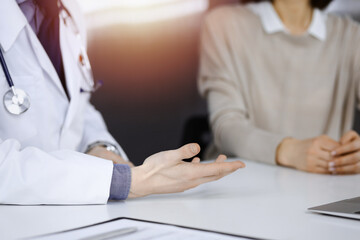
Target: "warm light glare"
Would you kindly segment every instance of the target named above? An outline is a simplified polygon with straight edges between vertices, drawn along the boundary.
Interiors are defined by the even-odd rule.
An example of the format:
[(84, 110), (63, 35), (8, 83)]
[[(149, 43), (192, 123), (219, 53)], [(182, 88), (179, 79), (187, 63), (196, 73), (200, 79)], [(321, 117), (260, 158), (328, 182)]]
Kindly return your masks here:
[(121, 1), (117, 1), (119, 2), (119, 6), (128, 7), (141, 7), (152, 6), (157, 4), (161, 4), (175, 2), (177, 1), (171, 0), (123, 0)]
[(80, 3), (83, 10), (88, 16), (88, 26), (92, 28), (101, 27), (105, 25), (111, 25), (125, 23), (144, 23), (164, 20), (183, 16), (205, 11), (209, 5), (208, 0), (79, 0)]
[(79, 0), (83, 10), (87, 13), (90, 13), (100, 11), (107, 9), (116, 8), (140, 8), (149, 7), (161, 4), (172, 3), (182, 0), (101, 0)]

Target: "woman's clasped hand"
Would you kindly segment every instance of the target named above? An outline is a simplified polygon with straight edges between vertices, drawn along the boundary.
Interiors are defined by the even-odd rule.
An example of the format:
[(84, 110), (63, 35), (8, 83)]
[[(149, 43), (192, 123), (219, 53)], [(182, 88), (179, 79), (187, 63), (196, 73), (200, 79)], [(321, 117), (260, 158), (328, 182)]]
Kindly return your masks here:
[(300, 140), (292, 138), (287, 138), (282, 141), (277, 150), (277, 162), (279, 165), (296, 168), (296, 169), (309, 172), (327, 174), (353, 174), (360, 173), (360, 137), (358, 133), (354, 131), (348, 131), (338, 142), (328, 136), (324, 135), (315, 138), (303, 140)]

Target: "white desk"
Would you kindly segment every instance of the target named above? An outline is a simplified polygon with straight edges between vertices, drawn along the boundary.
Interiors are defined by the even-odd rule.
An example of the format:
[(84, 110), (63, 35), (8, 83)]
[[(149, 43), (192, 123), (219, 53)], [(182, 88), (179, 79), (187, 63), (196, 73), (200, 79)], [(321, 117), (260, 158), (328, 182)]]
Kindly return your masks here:
[(360, 196), (360, 175), (352, 176), (330, 176), (309, 174), (289, 169), (246, 161), (247, 168), (215, 183), (210, 183), (185, 193), (170, 195), (155, 196), (123, 202), (112, 202), (107, 205), (83, 206), (0, 206), (0, 239), (9, 239), (26, 237), (78, 227), (118, 217), (130, 217), (214, 230), (269, 239), (327, 239), (360, 239), (360, 221), (331, 217), (309, 213), (306, 208), (348, 198)]

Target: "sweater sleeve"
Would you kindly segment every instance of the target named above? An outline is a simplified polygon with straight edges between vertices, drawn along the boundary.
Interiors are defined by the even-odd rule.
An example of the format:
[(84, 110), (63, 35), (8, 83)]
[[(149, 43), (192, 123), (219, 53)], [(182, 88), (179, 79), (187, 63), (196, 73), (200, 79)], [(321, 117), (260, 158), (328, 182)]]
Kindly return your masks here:
[(226, 25), (225, 21), (227, 18), (225, 11), (219, 12), (214, 11), (206, 19), (202, 31), (200, 71), (198, 84), (200, 93), (207, 99), (210, 116), (210, 122), (214, 137), (214, 142), (217, 148), (224, 153), (232, 156), (259, 161), (272, 164), (276, 164), (275, 157), (277, 147), (286, 136), (266, 131), (257, 127), (249, 113), (244, 92), (247, 90), (236, 79), (236, 68), (235, 64), (232, 60), (232, 50), (229, 46), (229, 40), (226, 35)]
[(353, 42), (350, 44), (354, 47), (351, 50), (353, 55), (352, 74), (353, 78), (354, 78), (356, 93), (356, 105), (358, 110), (360, 110), (360, 25), (357, 23), (352, 22), (352, 32), (354, 35), (350, 38)]

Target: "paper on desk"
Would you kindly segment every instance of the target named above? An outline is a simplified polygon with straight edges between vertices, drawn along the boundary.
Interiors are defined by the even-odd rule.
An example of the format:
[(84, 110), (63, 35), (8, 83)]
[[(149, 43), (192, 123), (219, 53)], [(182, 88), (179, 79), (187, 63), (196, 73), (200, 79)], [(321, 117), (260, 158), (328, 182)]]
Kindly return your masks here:
[(249, 238), (244, 238), (226, 235), (217, 233), (207, 232), (179, 227), (176, 226), (159, 224), (126, 219), (120, 219), (114, 221), (97, 225), (75, 230), (71, 231), (48, 235), (41, 237), (36, 237), (36, 239), (62, 240), (71, 239), (79, 239), (94, 236), (100, 234), (105, 233), (124, 228), (132, 227), (136, 227), (138, 229), (136, 232), (126, 235), (120, 236), (117, 238), (112, 238), (110, 239), (133, 240), (159, 240), (166, 239), (177, 240), (175, 239), (184, 240), (182, 239), (191, 240), (216, 240), (220, 239), (224, 240), (243, 239), (247, 239)]

